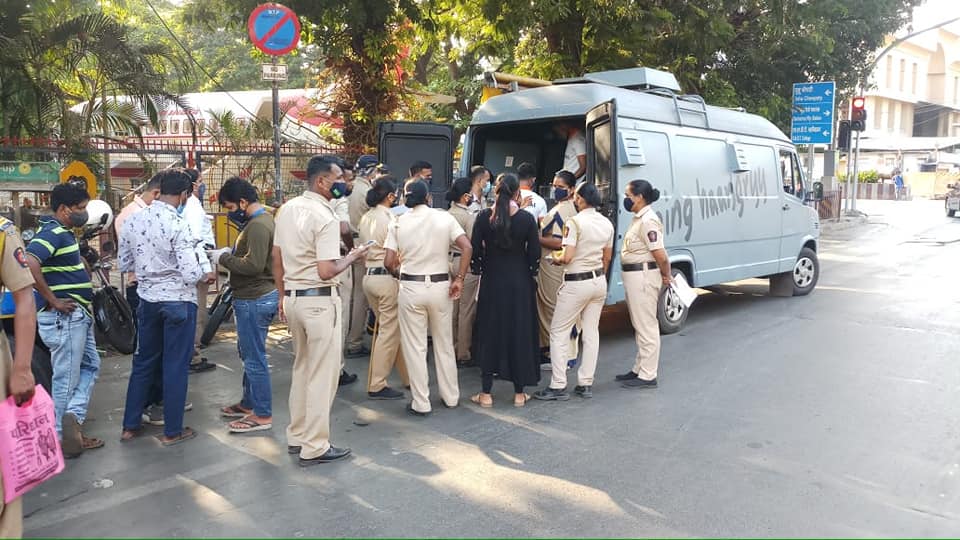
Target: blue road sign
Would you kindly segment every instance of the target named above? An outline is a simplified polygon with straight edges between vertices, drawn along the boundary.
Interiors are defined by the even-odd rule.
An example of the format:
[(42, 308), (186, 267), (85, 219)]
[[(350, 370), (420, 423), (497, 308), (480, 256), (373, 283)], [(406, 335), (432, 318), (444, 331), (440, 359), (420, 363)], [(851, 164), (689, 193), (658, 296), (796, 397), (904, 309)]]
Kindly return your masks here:
[(299, 40), (301, 27), (296, 14), (287, 7), (277, 4), (263, 4), (254, 9), (248, 20), (248, 34), (255, 47), (267, 54), (277, 56), (284, 55), (296, 48)]
[(791, 139), (794, 144), (831, 144), (833, 137), (835, 93), (835, 81), (811, 83), (795, 83), (793, 87)]

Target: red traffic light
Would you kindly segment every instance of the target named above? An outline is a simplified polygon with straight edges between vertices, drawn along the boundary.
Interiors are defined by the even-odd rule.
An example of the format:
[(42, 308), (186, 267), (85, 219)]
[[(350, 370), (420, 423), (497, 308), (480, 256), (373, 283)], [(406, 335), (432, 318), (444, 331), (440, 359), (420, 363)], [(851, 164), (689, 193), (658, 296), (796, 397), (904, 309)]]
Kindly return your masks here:
[(855, 109), (863, 109), (865, 105), (865, 98), (863, 97), (855, 97), (852, 101), (852, 108)]

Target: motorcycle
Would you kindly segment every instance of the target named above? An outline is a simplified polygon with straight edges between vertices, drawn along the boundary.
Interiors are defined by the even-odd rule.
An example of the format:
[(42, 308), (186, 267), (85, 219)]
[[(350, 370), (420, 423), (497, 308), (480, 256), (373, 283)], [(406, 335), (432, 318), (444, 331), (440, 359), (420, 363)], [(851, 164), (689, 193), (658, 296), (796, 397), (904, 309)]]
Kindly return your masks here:
[[(135, 351), (137, 342), (137, 333), (134, 315), (130, 306), (121, 292), (108, 281), (107, 272), (113, 268), (108, 257), (102, 257), (88, 242), (109, 225), (110, 216), (104, 214), (96, 225), (88, 225), (78, 240), (81, 256), (87, 263), (92, 275), (96, 275), (100, 286), (95, 286), (92, 307), (96, 328), (101, 338), (122, 354), (131, 354)], [(113, 251), (112, 242), (102, 245), (105, 252)]]
[(209, 345), (222, 323), (230, 318), (233, 314), (233, 305), (232, 307), (233, 294), (229, 284), (225, 284), (208, 309), (208, 320), (201, 335), (200, 343), (205, 346)]

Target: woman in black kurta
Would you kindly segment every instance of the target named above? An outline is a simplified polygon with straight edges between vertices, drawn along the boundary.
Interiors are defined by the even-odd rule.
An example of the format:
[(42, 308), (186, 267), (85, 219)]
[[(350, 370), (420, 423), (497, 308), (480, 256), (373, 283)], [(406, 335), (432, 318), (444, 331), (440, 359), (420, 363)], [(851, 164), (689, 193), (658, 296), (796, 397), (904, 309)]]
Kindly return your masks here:
[(513, 382), (515, 391), (514, 406), (523, 406), (529, 397), (523, 390), (524, 386), (536, 386), (540, 380), (538, 323), (535, 280), (539, 264), (540, 248), (537, 223), (533, 215), (519, 208), (519, 182), (513, 174), (502, 174), (497, 180), (497, 201), (494, 208), (485, 210), (476, 218), (472, 238), (473, 252), (472, 271), (481, 275), (473, 345), (473, 358), (481, 369), (483, 378), (482, 392), (471, 397), (472, 401), (483, 407), (491, 407), (493, 402), (490, 392), (494, 376)]

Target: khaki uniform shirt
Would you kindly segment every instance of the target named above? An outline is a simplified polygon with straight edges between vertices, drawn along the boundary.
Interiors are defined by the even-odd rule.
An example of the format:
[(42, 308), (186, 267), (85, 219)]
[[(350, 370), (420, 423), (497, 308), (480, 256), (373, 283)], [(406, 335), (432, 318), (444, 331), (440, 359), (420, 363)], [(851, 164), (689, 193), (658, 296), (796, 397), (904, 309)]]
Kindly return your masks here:
[[(468, 239), (472, 238), (472, 234), (475, 222), (478, 214), (473, 212), (467, 207), (465, 207), (457, 203), (453, 203), (447, 212), (454, 218), (464, 231), (468, 238)], [(454, 247), (451, 251), (459, 252), (458, 248)]]
[[(24, 246), (16, 228), (13, 223), (4, 218), (0, 218), (0, 234), (4, 235), (4, 243), (2, 253), (0, 253), (0, 285), (4, 291), (16, 291), (34, 285), (34, 280), (27, 264)], [(0, 384), (0, 397), (6, 398), (7, 394), (7, 374), (13, 361), (10, 349), (5, 333), (0, 332)]]
[(301, 196), (295, 198), (285, 204), (278, 212), (275, 225), (274, 245), (280, 248), (284, 273), (285, 290), (298, 290), (338, 285), (336, 278), (329, 280), (320, 279), (317, 268), (318, 261), (333, 261), (340, 258), (340, 223), (330, 202), (318, 194), (308, 191)]
[(372, 188), (372, 183), (367, 179), (359, 176), (355, 178), (353, 190), (348, 198), (348, 207), (349, 221), (354, 231), (359, 231), (360, 224), (361, 220), (370, 208), (366, 203), (366, 196), (368, 191)]
[(452, 244), (466, 232), (449, 213), (423, 205), (420, 205), (398, 217), (396, 223), (390, 228), (385, 247), (398, 252), (401, 262), (400, 272), (415, 275), (445, 274), (449, 272), (448, 254)]
[(385, 246), (390, 226), (396, 221), (396, 217), (388, 208), (381, 205), (377, 205), (364, 214), (359, 223), (359, 231), (361, 246), (372, 240), (376, 243), (371, 245), (366, 254), (366, 268), (383, 267), (386, 253)]
[(621, 250), (621, 262), (627, 264), (643, 263), (655, 261), (651, 253), (655, 249), (664, 249), (663, 226), (657, 214), (650, 206), (646, 207), (636, 214), (624, 238)]
[(614, 239), (614, 229), (610, 220), (592, 208), (588, 208), (567, 220), (562, 246), (576, 246), (576, 253), (573, 259), (564, 267), (565, 273), (577, 273), (603, 269), (603, 248), (612, 248)]

